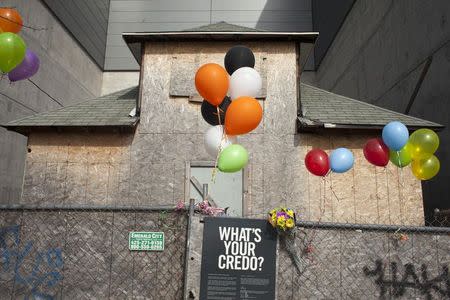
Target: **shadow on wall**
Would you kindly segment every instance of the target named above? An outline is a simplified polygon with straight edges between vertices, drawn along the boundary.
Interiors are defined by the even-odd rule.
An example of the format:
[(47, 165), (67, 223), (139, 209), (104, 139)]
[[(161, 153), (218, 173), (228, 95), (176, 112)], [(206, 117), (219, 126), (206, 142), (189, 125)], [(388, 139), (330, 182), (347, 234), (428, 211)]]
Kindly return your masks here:
[[(312, 2), (311, 0), (291, 0), (285, 1), (267, 0), (263, 9), (256, 23), (255, 28), (261, 30), (280, 32), (309, 32), (313, 31)], [(310, 55), (306, 63), (305, 67), (305, 71), (314, 70), (314, 55)]]

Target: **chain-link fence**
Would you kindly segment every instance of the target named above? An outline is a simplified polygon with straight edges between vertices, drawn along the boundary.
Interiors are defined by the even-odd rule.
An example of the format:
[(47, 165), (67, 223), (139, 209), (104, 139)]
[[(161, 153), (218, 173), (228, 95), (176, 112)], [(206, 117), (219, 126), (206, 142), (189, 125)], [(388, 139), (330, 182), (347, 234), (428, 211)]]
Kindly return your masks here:
[[(0, 209), (0, 299), (182, 299), (183, 287), (188, 216), (186, 212), (169, 211), (150, 209), (66, 209), (11, 209)], [(450, 298), (450, 227), (406, 227), (375, 225), (298, 222), (294, 240), (281, 240), (278, 260), (277, 299), (369, 299), (373, 298), (434, 299)], [(161, 231), (165, 233), (165, 251), (129, 251), (128, 234), (133, 231)], [(294, 266), (293, 261), (286, 249), (285, 242), (294, 242), (296, 251), (301, 260), (300, 273)]]
[[(391, 299), (395, 298), (410, 299), (450, 299), (450, 279), (449, 275), (450, 255), (450, 227), (406, 227), (375, 225), (299, 222), (294, 239), (282, 239), (279, 256), (278, 283), (278, 299)], [(300, 273), (296, 270), (284, 243), (295, 243), (298, 256), (301, 262)]]
[[(157, 299), (182, 299), (187, 221), (187, 214), (173, 211), (138, 210), (72, 209), (0, 209), (0, 299)], [(132, 231), (165, 232), (165, 251), (129, 251), (128, 233)]]

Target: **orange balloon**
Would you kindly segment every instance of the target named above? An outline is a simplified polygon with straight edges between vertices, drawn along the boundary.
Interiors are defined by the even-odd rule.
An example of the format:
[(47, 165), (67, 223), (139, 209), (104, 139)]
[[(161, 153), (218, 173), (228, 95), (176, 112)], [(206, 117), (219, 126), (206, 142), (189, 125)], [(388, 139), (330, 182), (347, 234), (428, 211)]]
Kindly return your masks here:
[(7, 32), (18, 33), (21, 29), (23, 25), (23, 23), (22, 19), (20, 15), (15, 9), (9, 8), (0, 8), (0, 27), (3, 32)]
[(227, 93), (229, 85), (229, 77), (227, 71), (221, 66), (217, 64), (213, 63), (209, 63), (200, 67), (197, 72), (195, 76), (195, 85), (200, 95), (206, 100), (213, 105), (216, 106), (220, 105)]
[(259, 124), (262, 118), (263, 110), (261, 106), (257, 100), (251, 97), (245, 96), (240, 97), (232, 101), (227, 110), (225, 117), (225, 130), (227, 134), (232, 135), (238, 135), (247, 133), (255, 129)]

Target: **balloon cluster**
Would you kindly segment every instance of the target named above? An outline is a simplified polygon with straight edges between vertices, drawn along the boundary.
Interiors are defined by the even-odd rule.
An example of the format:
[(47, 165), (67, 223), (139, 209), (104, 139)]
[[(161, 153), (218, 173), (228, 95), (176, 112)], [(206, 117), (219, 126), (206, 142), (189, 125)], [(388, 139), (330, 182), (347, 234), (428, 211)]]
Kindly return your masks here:
[(254, 69), (255, 59), (253, 52), (245, 46), (234, 46), (226, 54), (224, 61), (225, 68), (215, 63), (209, 63), (201, 66), (195, 76), (195, 85), (198, 92), (204, 99), (201, 109), (202, 116), (212, 127), (208, 129), (204, 137), (206, 151), (212, 156), (217, 158), (218, 169), (223, 172), (236, 172), (245, 167), (248, 161), (248, 151), (242, 146), (237, 143), (236, 136), (248, 133), (258, 127), (262, 117), (263, 109), (255, 98), (259, 93), (262, 87), (262, 79), (258, 72)]
[(438, 159), (434, 154), (439, 146), (439, 138), (435, 132), (429, 129), (422, 128), (415, 131), (409, 137), (409, 132), (405, 125), (397, 121), (389, 122), (383, 129), (382, 134), (382, 139), (378, 138), (369, 140), (364, 148), (364, 155), (368, 161), (377, 166), (386, 166), (390, 161), (400, 169), (410, 164), (413, 173), (419, 180), (427, 180), (433, 178), (439, 171), (440, 167), (440, 163)]
[(330, 157), (323, 149), (313, 149), (308, 152), (305, 158), (305, 164), (308, 171), (317, 176), (325, 177), (330, 171), (337, 173), (344, 173), (351, 169), (354, 163), (354, 158), (353, 154), (349, 149), (345, 148), (337, 148), (331, 152)]
[(8, 73), (8, 77), (11, 82), (13, 82), (29, 78), (35, 74), (38, 71), (40, 62), (36, 54), (27, 48), (23, 39), (17, 34), (22, 29), (23, 23), (21, 16), (15, 9), (9, 8), (0, 8), (0, 73)]
[[(422, 129), (416, 130), (410, 137), (407, 127), (399, 121), (393, 121), (384, 126), (382, 133), (382, 138), (375, 138), (368, 140), (363, 149), (364, 155), (367, 161), (376, 166), (385, 167), (390, 161), (399, 168), (403, 168), (411, 163), (411, 168), (414, 175), (421, 180), (427, 180), (433, 178), (439, 171), (440, 167), (440, 163), (438, 159), (434, 154), (439, 146), (439, 139), (436, 133), (429, 129)], [(305, 158), (305, 164), (308, 170), (313, 174), (317, 176), (326, 176), (331, 171), (338, 173), (342, 173), (348, 171), (353, 165), (354, 159), (352, 154), (347, 148), (340, 148), (333, 151), (329, 158), (326, 152), (320, 149), (314, 149), (308, 152)]]

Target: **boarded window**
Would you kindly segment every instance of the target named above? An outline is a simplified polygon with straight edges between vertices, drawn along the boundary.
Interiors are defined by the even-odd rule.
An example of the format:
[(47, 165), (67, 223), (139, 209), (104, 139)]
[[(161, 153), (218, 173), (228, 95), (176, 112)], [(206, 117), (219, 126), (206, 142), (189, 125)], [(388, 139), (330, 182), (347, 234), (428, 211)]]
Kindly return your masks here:
[(227, 173), (217, 172), (215, 183), (211, 182), (211, 176), (213, 167), (209, 167), (201, 166), (203, 167), (190, 166), (190, 198), (195, 200), (196, 203), (202, 201), (203, 197), (202, 188), (203, 184), (208, 184), (208, 193), (212, 200), (212, 204), (216, 204), (217, 207), (224, 208), (228, 207), (227, 213), (231, 216), (243, 217), (243, 171), (234, 173)]
[[(195, 88), (194, 80), (195, 74), (200, 65), (198, 62), (189, 62), (178, 60), (176, 56), (172, 60), (171, 68), (170, 89), (170, 96), (177, 97), (191, 97), (199, 96)], [(260, 94), (255, 98), (261, 99), (265, 99), (267, 92), (267, 76), (265, 59), (265, 55), (262, 55), (260, 59), (256, 63), (255, 69), (259, 72), (262, 78), (262, 88)]]

